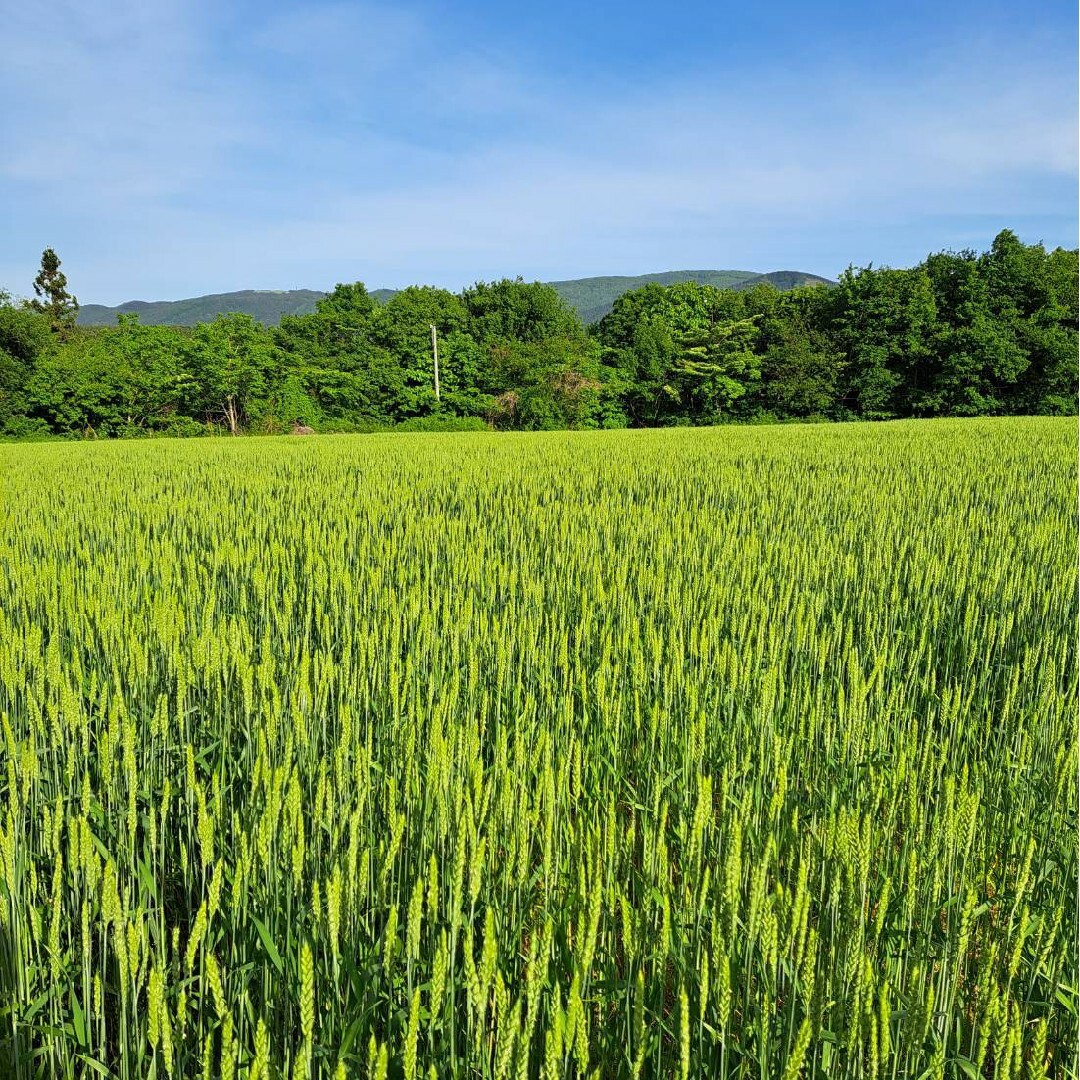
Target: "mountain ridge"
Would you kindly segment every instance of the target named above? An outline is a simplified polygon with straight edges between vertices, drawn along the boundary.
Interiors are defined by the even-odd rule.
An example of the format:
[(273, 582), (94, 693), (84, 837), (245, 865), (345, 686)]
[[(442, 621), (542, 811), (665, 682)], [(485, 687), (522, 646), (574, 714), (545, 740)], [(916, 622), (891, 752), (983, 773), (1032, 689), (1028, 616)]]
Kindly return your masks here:
[[(276, 325), (283, 316), (307, 314), (315, 310), (316, 301), (328, 293), (319, 290), (298, 289), (294, 290), (242, 290), (174, 300), (156, 301), (132, 300), (115, 306), (87, 304), (79, 308), (79, 325), (94, 326), (114, 325), (119, 314), (137, 314), (143, 324), (189, 326), (208, 321), (220, 314), (242, 312), (267, 325)], [(735, 270), (684, 270), (626, 276), (612, 275), (547, 282), (575, 309), (586, 323), (595, 322), (610, 310), (619, 295), (651, 283), (667, 285), (689, 281), (742, 290), (767, 282), (782, 290), (810, 284), (835, 284), (828, 279), (801, 271), (782, 270), (765, 273)], [(376, 288), (371, 294), (380, 303), (386, 302), (397, 290)]]

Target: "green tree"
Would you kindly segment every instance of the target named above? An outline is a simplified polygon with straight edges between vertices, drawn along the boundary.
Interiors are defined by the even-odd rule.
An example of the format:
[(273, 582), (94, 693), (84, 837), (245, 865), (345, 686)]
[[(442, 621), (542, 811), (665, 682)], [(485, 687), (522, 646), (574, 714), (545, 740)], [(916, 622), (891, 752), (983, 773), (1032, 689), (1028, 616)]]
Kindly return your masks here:
[[(306, 398), (319, 417), (338, 422), (389, 422), (388, 399), (396, 395), (397, 381), (392, 358), (372, 345), (370, 340), (371, 322), (376, 306), (363, 283), (338, 284), (332, 293), (318, 301), (315, 312), (308, 315), (284, 317), (272, 334), (281, 354), (291, 388), (285, 396), (297, 406), (303, 406)], [(305, 423), (312, 423), (316, 417), (309, 414), (292, 418)], [(298, 389), (304, 398), (294, 395)]]
[(28, 393), (39, 357), (49, 345), (50, 334), (48, 321), (44, 314), (24, 303), (15, 303), (7, 293), (0, 291), (0, 431), (15, 435), (37, 431), (39, 426), (27, 420), (32, 406)]
[(52, 431), (63, 434), (82, 434), (90, 436), (117, 436), (134, 434), (138, 425), (130, 412), (130, 403), (136, 395), (133, 376), (111, 338), (114, 331), (103, 328), (92, 328), (72, 335), (64, 340), (53, 339), (39, 358), (29, 389), (29, 404), (32, 416), (45, 421)]
[(116, 328), (105, 333), (100, 340), (100, 348), (112, 354), (111, 371), (123, 374), (123, 410), (127, 424), (135, 428), (160, 431), (186, 430), (185, 403), (198, 389), (191, 370), (191, 333), (184, 328), (169, 326), (144, 326), (136, 314), (120, 314)]
[(347, 284), (338, 283), (332, 292), (316, 301), (316, 314), (324, 320), (328, 326), (339, 333), (345, 334), (363, 329), (378, 306), (361, 281)]
[(74, 328), (78, 311), (78, 301), (68, 292), (66, 275), (62, 272), (60, 260), (52, 248), (47, 248), (42, 252), (40, 270), (33, 283), (35, 299), (32, 303), (35, 309), (48, 315), (51, 330), (58, 334), (68, 334)]
[(454, 362), (461, 353), (462, 339), (456, 336), (467, 332), (467, 313), (461, 298), (445, 290), (431, 287), (411, 286), (398, 292), (377, 310), (372, 320), (370, 338), (372, 344), (388, 353), (398, 368), (392, 408), (394, 421), (442, 412), (442, 402), (435, 398), (432, 326), (441, 342), (454, 337), (454, 346), (449, 350), (440, 348), (440, 379), (449, 378), (457, 390), (461, 388), (454, 370)]
[(489, 346), (494, 380), (500, 388), (493, 400), (489, 418), (498, 426), (537, 430), (623, 426), (617, 406), (607, 392), (600, 361), (600, 346), (587, 338), (549, 338), (535, 342), (500, 342)]
[(612, 309), (593, 330), (604, 349), (604, 361), (613, 371), (615, 379), (623, 388), (623, 402), (629, 422), (639, 426), (692, 421), (702, 401), (693, 399), (693, 389), (701, 387), (701, 379), (680, 368), (688, 342), (705, 342), (716, 324), (738, 320), (745, 315), (745, 294), (688, 281), (667, 287), (653, 283), (619, 296)]
[(675, 369), (676, 376), (693, 408), (693, 419), (698, 422), (717, 422), (729, 418), (734, 404), (756, 389), (761, 375), (760, 361), (753, 347), (758, 334), (757, 315), (742, 319), (713, 323), (706, 332), (686, 335), (680, 341), (681, 350)]
[(996, 236), (989, 251), (980, 256), (979, 267), (986, 284), (989, 315), (1008, 335), (1024, 362), (991, 372), (1004, 411), (1049, 413), (1076, 412), (1077, 405), (1078, 252), (1059, 248), (1048, 253), (1042, 244), (1024, 245), (1010, 230), (1004, 230)]
[(924, 267), (907, 270), (866, 268), (856, 270), (850, 267), (840, 278), (835, 303), (835, 343), (845, 357), (844, 381), (839, 394), (839, 406), (857, 416), (867, 419), (885, 419), (912, 414), (912, 402), (926, 382), (934, 347), (937, 314), (933, 289)]
[(936, 316), (930, 359), (910, 378), (906, 392), (912, 414), (930, 416), (955, 415), (988, 415), (1005, 411), (1010, 390), (1020, 379), (1029, 361), (1017, 338), (1014, 310), (995, 310), (987, 277), (974, 251), (956, 253), (946, 252), (930, 255), (923, 265), (933, 290)]
[(539, 342), (549, 339), (577, 339), (585, 337), (585, 329), (576, 311), (569, 306), (552, 286), (537, 282), (526, 283), (520, 277), (488, 283), (479, 282), (462, 292), (461, 301), (467, 314), (467, 331), (475, 340), (484, 345), (500, 341)]
[(190, 401), (191, 415), (200, 415), (210, 422), (223, 422), (230, 433), (236, 435), (250, 423), (266, 415), (275, 371), (276, 350), (270, 333), (246, 314), (232, 313), (193, 328), (191, 342), (192, 397)]
[(758, 342), (761, 353), (761, 384), (759, 400), (764, 414), (779, 418), (843, 418), (836, 401), (838, 389), (843, 372), (844, 358), (833, 339), (831, 322), (833, 290), (826, 286), (809, 286), (778, 295), (777, 303), (763, 315)]

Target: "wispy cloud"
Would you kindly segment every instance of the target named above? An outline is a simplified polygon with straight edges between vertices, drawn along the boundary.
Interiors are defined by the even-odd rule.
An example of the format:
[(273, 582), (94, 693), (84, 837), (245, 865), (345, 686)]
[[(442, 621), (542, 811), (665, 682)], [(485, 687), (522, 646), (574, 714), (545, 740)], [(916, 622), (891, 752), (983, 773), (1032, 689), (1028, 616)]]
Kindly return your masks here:
[(241, 26), (195, 3), (126, 4), (92, 13), (74, 0), (62, 0), (47, 36), (28, 8), (17, 12), (6, 30), (16, 61), (0, 70), (0, 94), (19, 105), (0, 119), (0, 223), (13, 240), (0, 256), (0, 284), (28, 280), (41, 245), (55, 243), (86, 301), (175, 296), (227, 288), (317, 286), (359, 277), (376, 286), (424, 279), (456, 287), (474, 278), (521, 272), (538, 278), (696, 266), (798, 267), (833, 274), (847, 261), (924, 254), (903, 244), (904, 222), (950, 220), (954, 236), (973, 218), (1068, 220), (1074, 209), (1077, 147), (1073, 71), (1057, 60), (1048, 64), (1042, 40), (954, 44), (901, 70), (878, 71), (868, 62), (778, 64), (750, 72), (696, 70), (639, 85), (568, 82), (550, 71), (522, 66), (510, 52), (454, 33), (413, 8), (337, 3), (273, 10)]
[[(849, 100), (842, 86), (818, 87), (813, 109), (785, 109), (783, 101), (759, 97), (751, 110), (733, 109), (730, 100), (710, 96), (707, 87), (674, 87), (641, 101), (596, 103), (587, 116), (564, 116), (557, 130), (515, 138), (447, 163), (439, 172), (408, 176), (392, 187), (359, 192), (349, 190), (270, 229), (272, 249), (312, 252), (339, 266), (352, 258), (392, 275), (405, 265), (443, 281), (460, 266), (483, 272), (572, 272), (643, 269), (647, 259), (663, 259), (674, 236), (683, 250), (714, 261), (729, 237), (753, 222), (762, 230), (799, 228), (841, 216), (871, 222), (876, 215), (950, 210), (967, 213), (1023, 214), (1051, 210), (1058, 204), (1052, 181), (1073, 177), (1077, 135), (1060, 108), (1045, 110), (1058, 88), (1027, 83), (1021, 92), (965, 81), (952, 86), (944, 79), (915, 96), (908, 87), (880, 87), (875, 95)], [(1008, 182), (1016, 176), (1033, 176), (1052, 183), (1045, 201), (1029, 188), (1014, 194)], [(748, 255), (745, 239), (739, 240), (741, 258)]]

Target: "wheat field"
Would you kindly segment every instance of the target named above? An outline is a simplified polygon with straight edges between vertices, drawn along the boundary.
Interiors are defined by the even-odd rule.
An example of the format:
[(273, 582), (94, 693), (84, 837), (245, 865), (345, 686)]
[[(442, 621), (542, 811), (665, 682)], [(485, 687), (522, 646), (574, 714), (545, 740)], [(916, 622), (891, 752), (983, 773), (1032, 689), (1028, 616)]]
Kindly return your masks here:
[(1077, 421), (1006, 419), (853, 425), (502, 435), (403, 435), (0, 446), (0, 1076), (27, 1078), (544, 1078), (1024, 1078), (1077, 1075)]

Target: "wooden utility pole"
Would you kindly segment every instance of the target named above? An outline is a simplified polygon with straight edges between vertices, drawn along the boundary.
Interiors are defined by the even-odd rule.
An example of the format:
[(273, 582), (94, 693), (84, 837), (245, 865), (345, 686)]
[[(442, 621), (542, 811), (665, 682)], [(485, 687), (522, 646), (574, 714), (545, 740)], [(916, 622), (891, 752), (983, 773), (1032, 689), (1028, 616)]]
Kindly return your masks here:
[(437, 329), (435, 324), (430, 324), (434, 366), (434, 388), (436, 400), (440, 400), (439, 369), (438, 356)]

